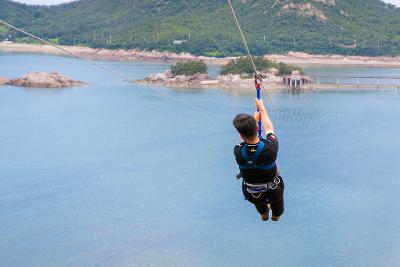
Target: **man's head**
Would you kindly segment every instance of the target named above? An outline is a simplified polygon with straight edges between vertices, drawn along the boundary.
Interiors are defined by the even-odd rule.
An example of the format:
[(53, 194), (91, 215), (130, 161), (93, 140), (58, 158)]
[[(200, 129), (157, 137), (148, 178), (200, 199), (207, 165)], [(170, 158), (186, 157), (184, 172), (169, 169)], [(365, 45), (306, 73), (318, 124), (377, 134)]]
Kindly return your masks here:
[(234, 118), (233, 123), (234, 127), (235, 127), (245, 142), (246, 140), (244, 139), (252, 139), (257, 137), (258, 127), (257, 123), (254, 117), (248, 114), (239, 114)]

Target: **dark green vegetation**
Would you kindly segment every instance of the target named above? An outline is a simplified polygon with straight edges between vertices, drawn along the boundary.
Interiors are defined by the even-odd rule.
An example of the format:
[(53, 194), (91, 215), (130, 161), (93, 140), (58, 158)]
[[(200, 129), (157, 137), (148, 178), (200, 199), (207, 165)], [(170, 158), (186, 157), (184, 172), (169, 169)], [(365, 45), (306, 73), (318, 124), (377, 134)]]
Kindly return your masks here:
[(4, 34), (8, 33), (8, 28), (4, 26), (1, 26), (0, 24), (0, 35), (4, 35)]
[[(0, 0), (0, 17), (16, 25), (45, 38), (58, 40), (60, 44), (72, 45), (79, 44), (94, 47), (158, 50), (179, 52), (186, 51), (198, 55), (219, 56), (244, 54), (244, 50), (225, 0), (172, 0), (84, 0), (53, 7), (30, 7), (5, 0)], [(300, 51), (312, 53), (366, 55), (400, 55), (400, 10), (379, 0), (233, 0), (251, 51), (256, 55), (271, 53), (284, 53), (290, 51)], [(14, 40), (23, 36), (13, 31), (6, 33), (0, 28), (0, 38), (10, 34)], [(181, 44), (173, 44), (173, 40), (187, 40)], [(191, 10), (186, 6), (185, 1), (190, 5)], [(212, 39), (217, 39), (217, 45)]]
[[(286, 64), (281, 62), (277, 63), (273, 61), (266, 59), (262, 57), (254, 57), (253, 59), (258, 71), (262, 72), (266, 72), (272, 68), (278, 69), (278, 75), (286, 75), (291, 74), (293, 70), (297, 70), (301, 73), (304, 73), (300, 67), (295, 66)], [(249, 76), (254, 74), (253, 67), (249, 57), (239, 57), (238, 59), (230, 60), (227, 65), (221, 67), (220, 75), (233, 74), (248, 74)]]
[(171, 66), (171, 70), (172, 74), (177, 75), (193, 75), (198, 73), (202, 74), (206, 74), (208, 72), (208, 68), (207, 64), (202, 61), (188, 61), (184, 62), (178, 62)]
[(276, 64), (278, 71), (278, 75), (287, 75), (292, 74), (292, 71), (299, 71), (300, 74), (304, 74), (304, 73), (303, 69), (297, 66), (292, 65), (283, 63), (284, 62), (280, 62)]
[[(221, 71), (219, 72), (223, 75), (230, 74), (254, 74), (254, 72), (252, 64), (249, 58), (250, 57), (241, 57), (239, 58), (234, 60), (230, 60), (227, 65), (221, 67)], [(263, 72), (267, 71), (275, 66), (274, 62), (270, 61), (270, 60), (262, 58), (263, 57), (254, 57), (253, 59), (258, 71)]]

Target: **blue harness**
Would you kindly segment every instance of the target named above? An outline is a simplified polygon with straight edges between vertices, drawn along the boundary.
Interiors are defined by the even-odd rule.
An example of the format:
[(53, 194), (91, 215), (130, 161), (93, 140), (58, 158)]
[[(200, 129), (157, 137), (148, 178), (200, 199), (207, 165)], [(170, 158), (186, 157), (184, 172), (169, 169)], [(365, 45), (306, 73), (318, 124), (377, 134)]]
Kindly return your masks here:
[(246, 143), (241, 149), (241, 155), (243, 159), (243, 160), (247, 162), (243, 165), (239, 165), (239, 169), (242, 170), (269, 170), (273, 169), (276, 165), (276, 161), (270, 164), (264, 165), (258, 165), (255, 163), (261, 154), (265, 146), (264, 140), (260, 140), (259, 144), (254, 154), (250, 156), (249, 156), (247, 152), (248, 145)]

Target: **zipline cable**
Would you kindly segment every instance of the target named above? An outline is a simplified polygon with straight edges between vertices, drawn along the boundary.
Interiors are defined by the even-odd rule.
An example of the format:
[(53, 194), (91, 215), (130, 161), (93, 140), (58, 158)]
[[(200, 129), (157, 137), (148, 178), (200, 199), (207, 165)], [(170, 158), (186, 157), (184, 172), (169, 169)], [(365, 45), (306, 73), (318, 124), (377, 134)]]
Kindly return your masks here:
[(78, 54), (68, 50), (60, 46), (47, 41), (43, 39), (13, 25), (1, 19), (0, 18), (0, 23), (6, 26), (24, 34), (33, 38), (41, 42), (51, 46), (62, 51), (75, 57), (91, 64), (113, 74), (113, 75), (117, 76), (122, 79), (122, 81), (126, 82), (139, 84), (145, 86), (149, 88), (153, 91), (159, 93), (160, 95), (173, 100), (195, 108), (197, 107), (187, 101), (179, 99), (159, 90), (152, 87), (144, 84), (139, 83), (133, 79), (112, 69), (97, 63), (89, 59)]
[(117, 72), (109, 68), (99, 64), (89, 59), (79, 55), (60, 46), (47, 41), (28, 32), (10, 24), (0, 19), (0, 23), (20, 32), (33, 38), (58, 49), (73, 56), (78, 58), (98, 67), (115, 75), (121, 78), (123, 78), (123, 81), (131, 82), (134, 81), (127, 76)]

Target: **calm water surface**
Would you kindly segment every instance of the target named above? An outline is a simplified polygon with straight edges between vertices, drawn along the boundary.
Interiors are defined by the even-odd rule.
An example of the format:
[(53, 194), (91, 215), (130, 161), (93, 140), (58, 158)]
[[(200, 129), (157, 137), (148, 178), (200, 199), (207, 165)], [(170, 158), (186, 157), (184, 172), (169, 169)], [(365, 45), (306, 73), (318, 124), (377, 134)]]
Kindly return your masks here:
[[(145, 87), (123, 83), (103, 71), (74, 59), (36, 55), (20, 55), (0, 54), (0, 76), (15, 77), (31, 71), (58, 71), (73, 78), (87, 81), (90, 85), (80, 88), (58, 90), (0, 87), (0, 266), (325, 266), (398, 266), (400, 259), (400, 140), (400, 96), (397, 91), (341, 92), (325, 92), (297, 94), (271, 93), (272, 104), (269, 108), (281, 143), (280, 164), (286, 183), (286, 214), (279, 223), (261, 222), (254, 208), (243, 200), (239, 184), (234, 177), (237, 171), (232, 152), (233, 146), (239, 140), (230, 123), (236, 113), (253, 111), (253, 95), (233, 95), (219, 90), (194, 90), (186, 92), (162, 88), (160, 93)], [(168, 65), (160, 64), (103, 62), (115, 69), (134, 78), (141, 78), (150, 73), (164, 70)], [(391, 75), (398, 73), (399, 69), (320, 69), (309, 69), (313, 73), (381, 73)]]

